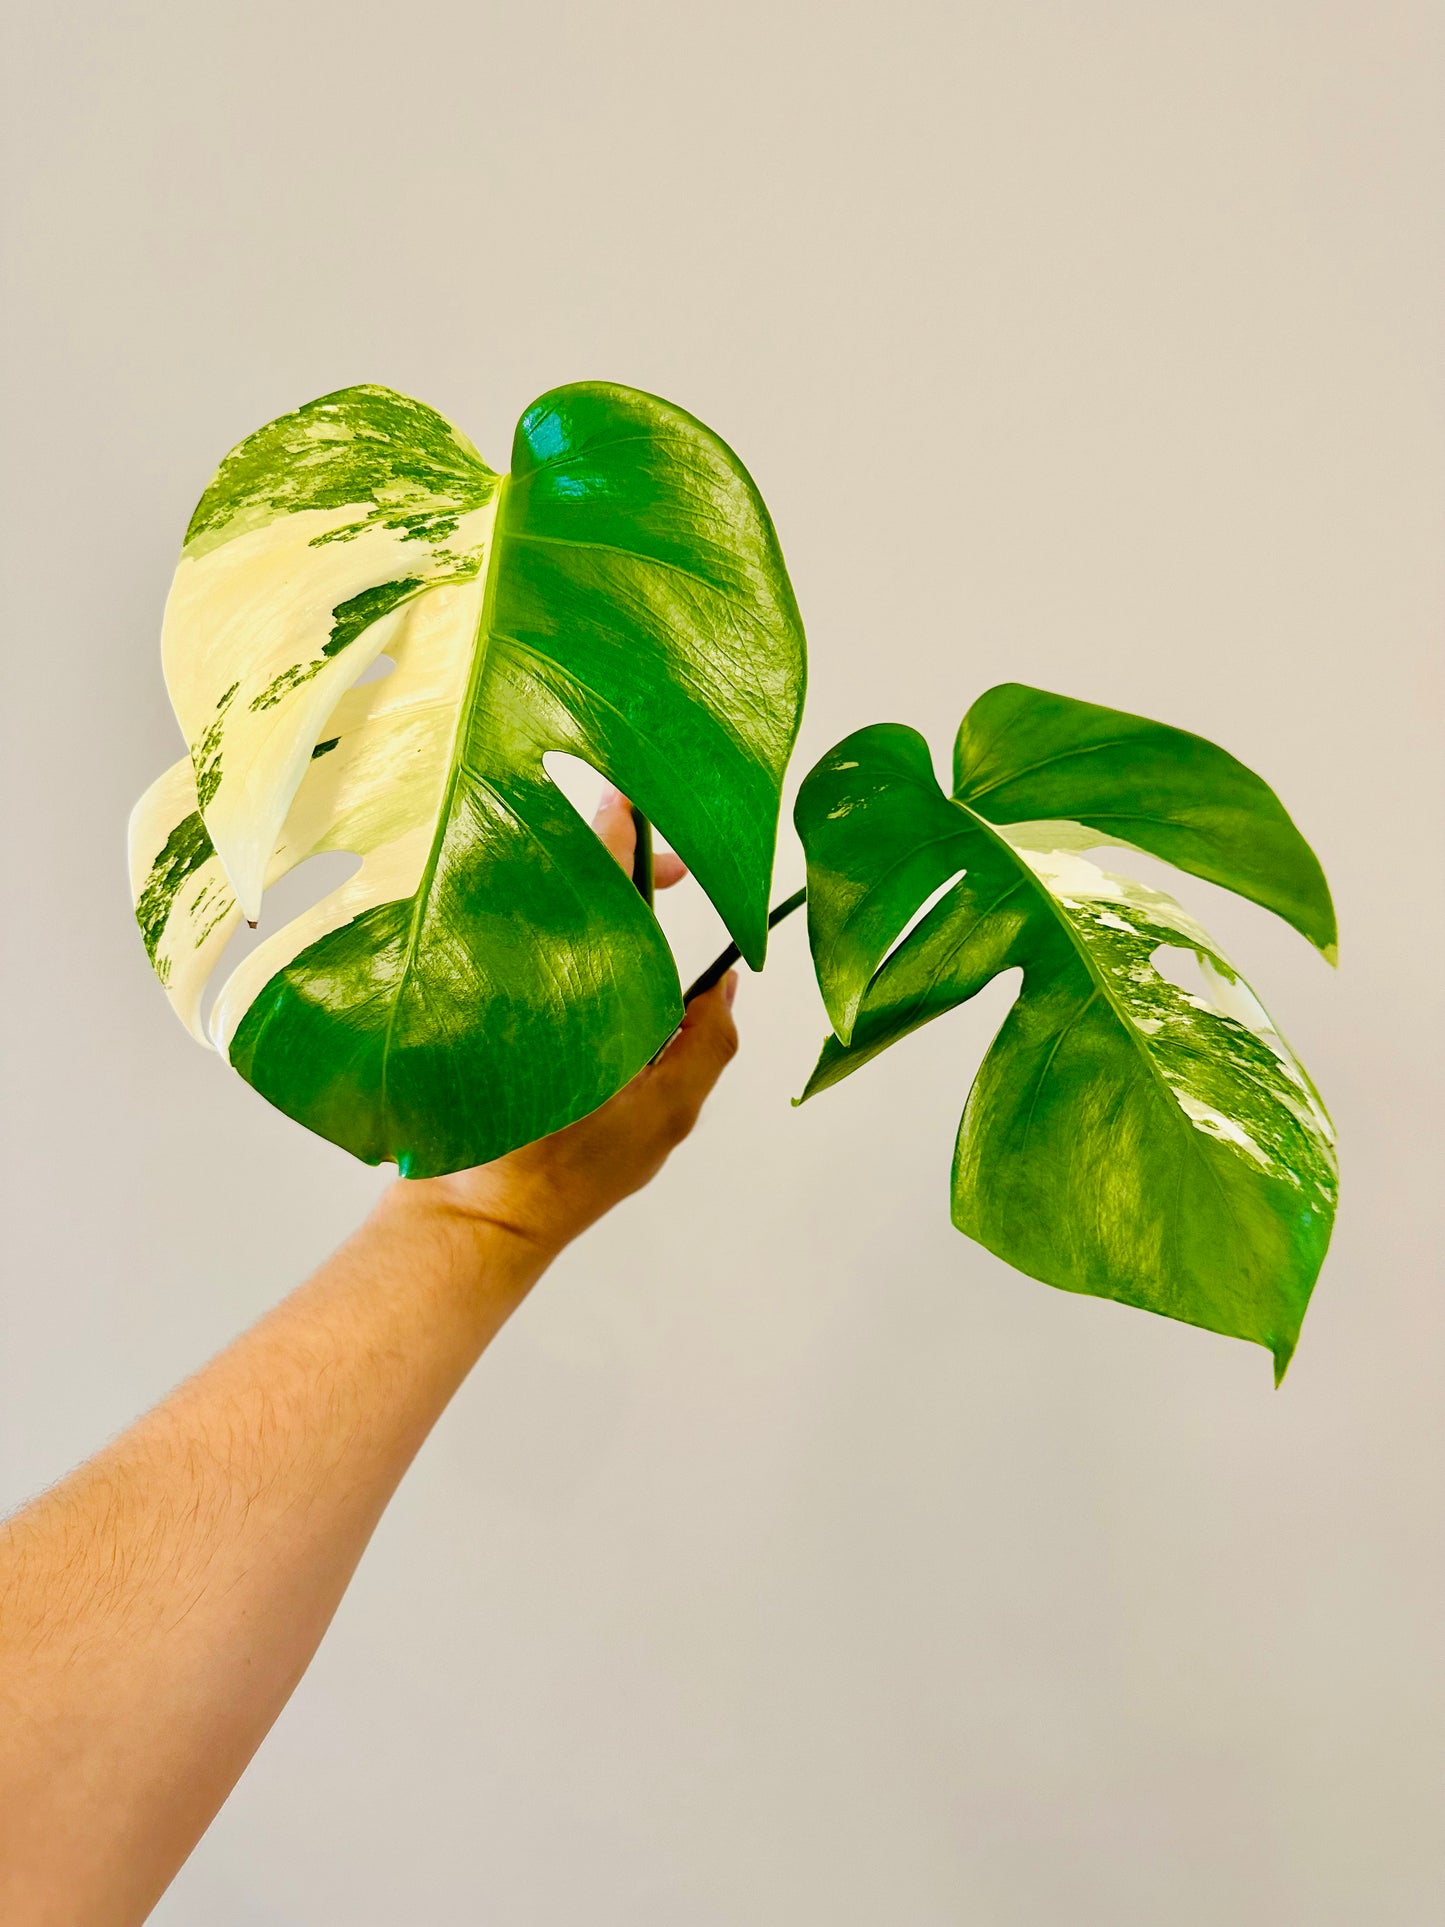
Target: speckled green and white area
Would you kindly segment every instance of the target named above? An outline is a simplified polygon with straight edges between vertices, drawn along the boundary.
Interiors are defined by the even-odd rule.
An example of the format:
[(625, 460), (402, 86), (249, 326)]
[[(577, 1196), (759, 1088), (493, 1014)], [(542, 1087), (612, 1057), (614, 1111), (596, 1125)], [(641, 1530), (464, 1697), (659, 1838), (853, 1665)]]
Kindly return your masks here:
[[(131, 881), (146, 947), (178, 1015), (201, 1040), (204, 990), (239, 919), (258, 920), (267, 887), (313, 854), (349, 850), (363, 860), (348, 882), (263, 942), (219, 990), (209, 1036), (273, 1103), (363, 1157), (421, 1176), (482, 1161), (592, 1110), (657, 1050), (681, 1015), (676, 968), (651, 912), (548, 778), (542, 757), (555, 748), (585, 758), (633, 797), (688, 862), (751, 962), (761, 963), (781, 782), (800, 716), (805, 670), (802, 629), (771, 523), (745, 469), (718, 437), (671, 404), (608, 384), (580, 384), (541, 398), (518, 424), (510, 474), (499, 477), (435, 411), (374, 386), (340, 391), (267, 426), (228, 456), (194, 514), (167, 605), (162, 642), (167, 685), (190, 752), (146, 792), (130, 822)], [(359, 681), (381, 654), (396, 665), (384, 679)]]
[[(1021, 1269), (1054, 1285), (1119, 1300), (1268, 1345), (1282, 1374), (1329, 1239), (1337, 1195), (1333, 1129), (1308, 1076), (1233, 965), (1172, 897), (1096, 866), (1082, 852), (1105, 843), (1161, 855), (1281, 911), (1332, 957), (1335, 919), (1318, 865), (1271, 791), (1218, 747), (1124, 714), (1009, 685), (984, 697), (964, 722), (952, 798), (937, 785), (924, 739), (894, 724), (850, 736), (808, 775), (796, 814), (808, 854), (810, 931), (820, 984), (834, 1025), (804, 1096), (823, 1090), (1015, 966), (1023, 986), (972, 1087), (955, 1148), (951, 1206), (955, 1225)], [(1163, 950), (1191, 953), (1200, 966), (1200, 991), (1184, 991), (1157, 967)], [(1054, 810), (1084, 804), (1100, 827), (1072, 816), (1022, 820), (1010, 814), (1043, 800)], [(900, 944), (896, 941), (920, 905), (956, 878)]]

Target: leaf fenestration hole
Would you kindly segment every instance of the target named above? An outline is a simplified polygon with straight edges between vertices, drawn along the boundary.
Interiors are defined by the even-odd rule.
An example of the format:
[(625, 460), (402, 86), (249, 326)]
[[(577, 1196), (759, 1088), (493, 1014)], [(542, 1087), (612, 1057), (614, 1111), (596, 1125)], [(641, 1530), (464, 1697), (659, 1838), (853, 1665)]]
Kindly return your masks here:
[(1201, 966), (1200, 958), (1195, 950), (1186, 946), (1161, 945), (1152, 952), (1150, 959), (1152, 966), (1163, 979), (1186, 994), (1212, 1006), (1216, 1003), (1211, 986)]
[[(586, 822), (591, 822), (608, 782), (596, 768), (581, 758), (567, 752), (552, 750), (543, 753), (543, 767), (549, 777)], [(666, 850), (671, 848), (654, 825), (654, 850)]]
[(876, 976), (930, 912), (954, 887), (967, 872), (961, 867), (938, 885), (922, 902), (893, 941), (874, 974)]
[(554, 750), (545, 752), (542, 760), (546, 774), (583, 818), (590, 822), (596, 810), (606, 783), (602, 775), (583, 759), (569, 753)]
[(248, 955), (294, 919), (304, 913), (352, 878), (361, 867), (362, 859), (355, 852), (344, 852), (324, 852), (310, 857), (285, 874), (265, 891), (258, 927), (252, 930), (243, 921), (232, 935), (211, 974), (201, 1006), (203, 1020), (208, 1027), (211, 1008), (222, 986)]
[(384, 679), (396, 670), (396, 660), (387, 654), (379, 654), (357, 679), (353, 687), (358, 687), (377, 682)]

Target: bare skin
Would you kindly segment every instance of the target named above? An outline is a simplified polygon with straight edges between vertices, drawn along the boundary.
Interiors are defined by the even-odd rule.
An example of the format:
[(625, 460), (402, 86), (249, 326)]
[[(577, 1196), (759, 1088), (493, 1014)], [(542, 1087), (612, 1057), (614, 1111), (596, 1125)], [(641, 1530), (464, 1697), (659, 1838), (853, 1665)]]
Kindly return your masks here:
[[(132, 1927), (146, 1918), (224, 1801), (307, 1669), (390, 1496), (432, 1427), (483, 1350), (561, 1249), (616, 1203), (648, 1182), (688, 1131), (735, 1047), (731, 977), (689, 1007), (683, 1028), (659, 1059), (592, 1117), (482, 1168), (434, 1180), (393, 1184), (364, 1225), (309, 1281), (112, 1443), (0, 1527), (0, 1918), (10, 1927)], [(630, 863), (633, 830), (625, 801), (610, 795), (594, 824), (620, 862)], [(677, 882), (680, 863), (660, 856), (657, 883)]]

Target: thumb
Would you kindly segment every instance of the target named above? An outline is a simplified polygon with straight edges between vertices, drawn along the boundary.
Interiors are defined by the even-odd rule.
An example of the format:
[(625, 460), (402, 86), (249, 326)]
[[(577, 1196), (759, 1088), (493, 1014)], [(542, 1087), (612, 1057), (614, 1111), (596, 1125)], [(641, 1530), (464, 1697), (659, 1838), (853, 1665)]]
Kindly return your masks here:
[(682, 1026), (646, 1074), (662, 1112), (668, 1136), (679, 1142), (692, 1129), (700, 1109), (738, 1048), (738, 1035), (731, 1010), (738, 983), (736, 972), (731, 970), (719, 983), (687, 1005)]

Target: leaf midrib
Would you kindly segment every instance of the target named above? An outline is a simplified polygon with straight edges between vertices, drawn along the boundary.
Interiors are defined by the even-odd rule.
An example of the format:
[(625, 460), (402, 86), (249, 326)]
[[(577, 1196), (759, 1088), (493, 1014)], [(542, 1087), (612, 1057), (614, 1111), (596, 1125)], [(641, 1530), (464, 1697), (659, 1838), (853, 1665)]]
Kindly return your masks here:
[[(1010, 771), (988, 783), (970, 789), (969, 795), (975, 802), (1020, 778), (1048, 768), (1059, 761), (1073, 759), (1112, 749), (1126, 747), (1139, 739), (1135, 735), (1089, 744), (1079, 745), (1073, 748), (1056, 752), (1035, 762)], [(959, 798), (955, 796), (949, 800), (959, 802)]]
[[(417, 958), (421, 925), (446, 838), (459, 779), (464, 768), (503, 802), (493, 784), (466, 764), (463, 748), (495, 642), (503, 642), (548, 662), (554, 659), (496, 627), (495, 604), (507, 543), (519, 541), (552, 541), (572, 548), (611, 547), (563, 538), (547, 538), (507, 529), (507, 509), (515, 477), (510, 473), (500, 477), (485, 568), (482, 602), (474, 634), (466, 687), (459, 701), (447, 776), (437, 811), (436, 825), (425, 865), (413, 893), (402, 965), (390, 1003), (381, 1045), (380, 1101), (384, 1110), (388, 1102), (387, 1077), (395, 1026), (404, 990)], [(648, 556), (661, 567), (670, 567), (704, 587), (709, 586), (689, 571)], [(419, 599), (439, 584), (430, 584), (410, 600)], [(588, 691), (595, 700), (603, 700), (596, 691)]]
[(1125, 1009), (1120, 1004), (1108, 980), (1095, 965), (1085, 941), (1053, 893), (1021, 854), (979, 813), (954, 796), (949, 799), (975, 823), (993, 843), (1003, 850), (1045, 903), (1093, 985), (1095, 994), (1101, 998), (1113, 1014), (1166, 1099), (1168, 1111), (1190, 1132), (1191, 1140), (1200, 1135), (1185, 1114), (1171, 1086), (1154, 1060), (1145, 1035), (1138, 1030)]
[[(1085, 943), (1050, 890), (1028, 863), (981, 815), (955, 797), (949, 799), (975, 821), (995, 843), (1001, 845), (1046, 901), (1051, 913), (1062, 928), (1095, 988), (1089, 1002), (1098, 995), (1118, 1021), (1164, 1097), (1166, 1110), (1188, 1134), (1186, 1141), (1200, 1168), (1208, 1174), (1225, 1212), (1237, 1230), (1241, 1230), (1239, 1215), (1218, 1171), (1203, 1151), (1200, 1133), (1185, 1113), (1175, 1093), (1154, 1061), (1146, 1040), (1118, 1004), (1107, 983), (1093, 964)], [(1070, 1020), (1070, 1025), (1082, 1018), (1087, 1005)], [(1055, 1045), (1055, 1052), (1062, 1041), (1062, 1032)]]
[(381, 1048), (379, 1097), (384, 1115), (388, 1107), (387, 1079), (394, 1030), (404, 991), (415, 961), (421, 921), (436, 874), (451, 815), (459, 777), (464, 764), (462, 747), (485, 673), (504, 532), (504, 519), (512, 478), (508, 473), (499, 479), (486, 564), (482, 603), (474, 636), (466, 686), (459, 703), (446, 780), (425, 865), (413, 894), (402, 969), (391, 997)]

